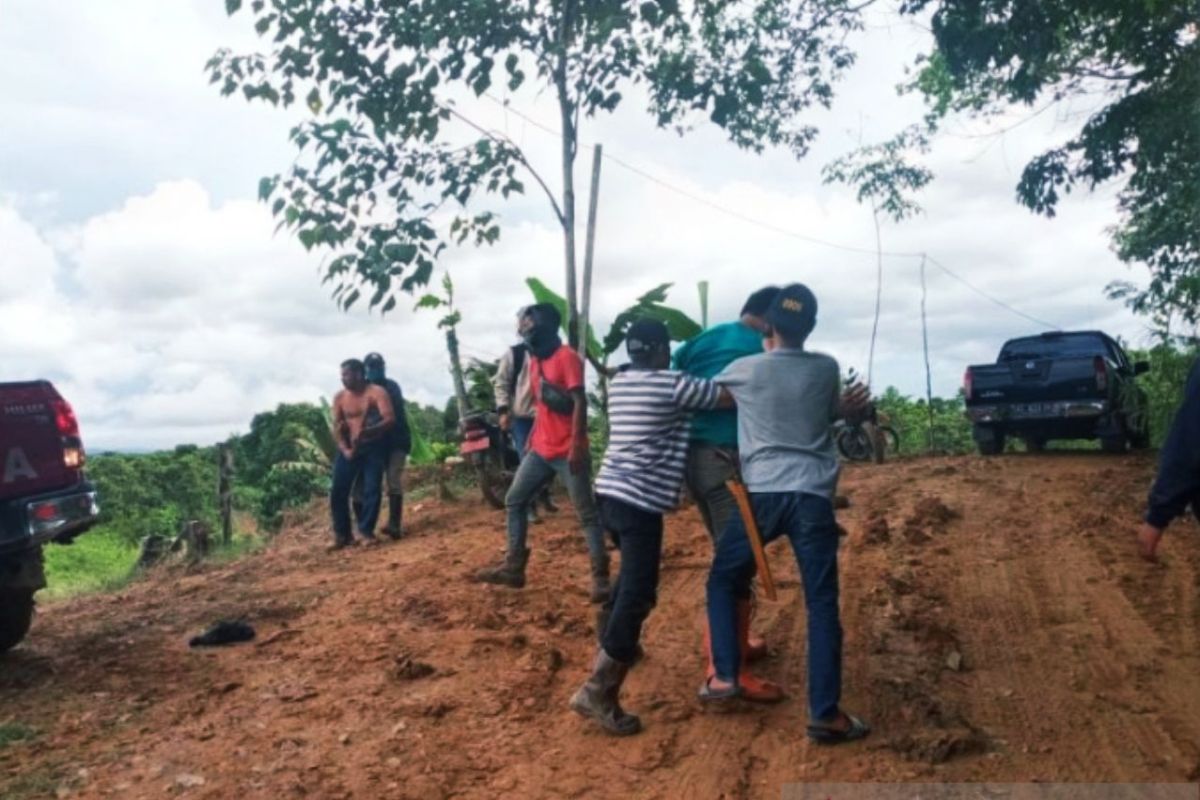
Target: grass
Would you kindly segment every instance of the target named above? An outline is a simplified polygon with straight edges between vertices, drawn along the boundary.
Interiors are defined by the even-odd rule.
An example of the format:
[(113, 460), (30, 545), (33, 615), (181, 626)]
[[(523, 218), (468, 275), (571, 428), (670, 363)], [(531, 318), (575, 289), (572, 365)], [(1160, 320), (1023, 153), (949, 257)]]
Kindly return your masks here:
[(0, 748), (6, 747), (12, 744), (31, 740), (37, 737), (38, 734), (36, 730), (24, 724), (15, 722), (0, 723)]
[(115, 590), (123, 586), (131, 579), (138, 554), (137, 546), (101, 526), (79, 537), (70, 545), (50, 544), (44, 551), (48, 587), (40, 594), (43, 599), (60, 599), (83, 593)]
[[(59, 600), (86, 593), (114, 591), (126, 586), (137, 574), (135, 567), (139, 551), (138, 546), (102, 525), (78, 537), (71, 545), (48, 545), (44, 550), (47, 587), (38, 595), (41, 600)], [(227, 563), (260, 551), (266, 546), (266, 540), (259, 536), (238, 533), (227, 547), (217, 544), (206, 559), (207, 563)]]

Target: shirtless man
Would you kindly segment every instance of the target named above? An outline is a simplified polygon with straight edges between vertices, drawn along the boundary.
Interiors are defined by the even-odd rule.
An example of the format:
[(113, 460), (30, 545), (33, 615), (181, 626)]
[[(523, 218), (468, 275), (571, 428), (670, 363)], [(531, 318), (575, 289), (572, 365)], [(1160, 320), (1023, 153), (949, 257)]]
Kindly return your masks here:
[(332, 466), (331, 509), (335, 542), (330, 549), (337, 550), (354, 544), (349, 503), (352, 486), (357, 478), (363, 487), (362, 510), (357, 520), (358, 533), (369, 543), (377, 542), (374, 532), (380, 508), (380, 486), (387, 459), (387, 439), (384, 434), (394, 425), (395, 416), (387, 390), (366, 381), (364, 363), (357, 359), (351, 359), (341, 363), (341, 377), (344, 389), (336, 395), (333, 405), (333, 433), (339, 451)]

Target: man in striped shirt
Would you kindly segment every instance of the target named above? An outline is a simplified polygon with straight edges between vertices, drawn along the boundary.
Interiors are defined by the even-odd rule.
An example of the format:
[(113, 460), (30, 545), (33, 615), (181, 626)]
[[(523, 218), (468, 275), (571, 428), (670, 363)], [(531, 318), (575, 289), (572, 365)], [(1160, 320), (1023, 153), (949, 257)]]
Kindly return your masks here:
[(677, 506), (682, 490), (692, 411), (731, 406), (731, 397), (714, 383), (668, 369), (670, 361), (669, 337), (666, 327), (659, 321), (641, 320), (631, 325), (626, 338), (630, 361), (612, 381), (609, 391), (610, 438), (596, 483), (602, 521), (621, 551), (620, 571), (611, 596), (592, 675), (571, 699), (571, 708), (616, 736), (639, 732), (640, 719), (621, 710), (618, 693), (636, 653), (642, 625), (656, 602), (663, 531), (663, 515)]

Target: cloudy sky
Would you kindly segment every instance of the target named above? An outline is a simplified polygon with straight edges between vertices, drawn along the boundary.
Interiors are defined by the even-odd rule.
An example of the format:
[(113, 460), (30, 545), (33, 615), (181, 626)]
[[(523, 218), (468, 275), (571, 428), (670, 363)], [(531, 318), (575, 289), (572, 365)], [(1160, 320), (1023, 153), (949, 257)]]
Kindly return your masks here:
[[(139, 449), (211, 442), (246, 429), (252, 415), (283, 401), (314, 400), (337, 390), (339, 360), (379, 349), (411, 399), (441, 405), (451, 390), (435, 314), (401, 308), (388, 316), (338, 312), (319, 281), (319, 260), (281, 233), (255, 195), (258, 178), (285, 169), (294, 156), (285, 135), (303, 111), (282, 112), (220, 96), (207, 84), (202, 65), (217, 48), (256, 49), (247, 14), (226, 18), (222, 0), (123, 0), (115, 4), (77, 0), (0, 0), (0, 308), (0, 380), (52, 378), (76, 407), (91, 449)], [(657, 283), (674, 282), (671, 302), (699, 317), (696, 281), (710, 281), (712, 321), (731, 319), (750, 289), (799, 279), (813, 287), (823, 305), (812, 346), (865, 371), (874, 298), (875, 255), (823, 247), (811, 238), (869, 250), (875, 245), (871, 215), (843, 188), (822, 186), (819, 167), (861, 142), (879, 141), (920, 117), (920, 101), (895, 95), (905, 67), (927, 45), (924, 31), (881, 10), (858, 41), (861, 58), (830, 111), (811, 115), (823, 135), (803, 163), (779, 151), (758, 156), (738, 152), (713, 130), (701, 129), (684, 138), (655, 129), (634, 96), (613, 116), (588, 123), (582, 137), (656, 181), (609, 160), (603, 168), (593, 312), (602, 332), (618, 310)], [(1114, 187), (1067, 199), (1055, 221), (1032, 216), (1012, 199), (1020, 169), (1030, 156), (1071, 135), (1090, 108), (1072, 105), (1034, 116), (1024, 109), (991, 123), (954, 120), (937, 139), (927, 161), (937, 179), (919, 198), (925, 214), (882, 232), (886, 251), (927, 253), (983, 291), (1030, 316), (1065, 328), (1097, 326), (1137, 344), (1147, 340), (1144, 324), (1102, 294), (1109, 280), (1144, 278), (1110, 254), (1105, 229), (1115, 222)], [(459, 288), (464, 352), (491, 358), (511, 342), (514, 310), (529, 300), (523, 279), (534, 274), (561, 288), (561, 245), (545, 198), (532, 194), (500, 206), (504, 231), (497, 247), (450, 251), (443, 261)], [(1005, 309), (930, 266), (928, 308), (935, 393), (954, 393), (966, 364), (990, 360), (1004, 339), (1044, 327)], [(922, 394), (919, 258), (887, 257), (874, 384)], [(510, 134), (548, 175), (556, 171), (555, 137), (486, 99), (461, 106), (474, 120)], [(547, 98), (525, 93), (509, 98), (513, 108), (551, 128), (556, 115)], [(578, 171), (585, 177), (591, 156), (585, 152)]]

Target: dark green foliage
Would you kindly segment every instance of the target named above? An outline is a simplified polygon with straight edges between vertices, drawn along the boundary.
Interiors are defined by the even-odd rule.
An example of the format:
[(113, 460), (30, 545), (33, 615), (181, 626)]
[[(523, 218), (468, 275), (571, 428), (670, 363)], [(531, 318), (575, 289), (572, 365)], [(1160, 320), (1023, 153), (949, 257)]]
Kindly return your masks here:
[(492, 381), (499, 368), (499, 360), (493, 361), (485, 361), (478, 359), (471, 359), (465, 371), (468, 401), (469, 406), (474, 409), (494, 410), (496, 406), (494, 391)]
[(1016, 191), (1020, 202), (1037, 212), (1053, 217), (1062, 195), (1078, 185), (1090, 189), (1110, 180), (1127, 179), (1117, 200), (1123, 221), (1114, 230), (1114, 246), (1122, 260), (1145, 262), (1152, 276), (1147, 288), (1114, 287), (1138, 312), (1175, 314), (1193, 325), (1200, 321), (1200, 44), (1196, 24), (1200, 17), (1195, 0), (1132, 2), (1128, 0), (909, 0), (901, 7), (907, 13), (922, 13), (931, 7), (935, 50), (925, 59), (913, 86), (924, 94), (931, 107), (931, 121), (955, 111), (991, 116), (1013, 105), (1033, 106), (1085, 98), (1093, 108), (1083, 125), (1066, 142), (1035, 157), (1026, 166)]
[(909, 196), (925, 187), (932, 179), (932, 173), (926, 168), (910, 163), (909, 159), (913, 154), (925, 152), (928, 147), (927, 138), (919, 128), (911, 128), (880, 144), (866, 147), (842, 157), (823, 168), (823, 182), (828, 183), (839, 183), (855, 189), (858, 202), (870, 206), (875, 213), (882, 213), (897, 223), (916, 214), (922, 209)]
[[(801, 111), (831, 102), (833, 81), (854, 61), (844, 36), (861, 26), (861, 7), (844, 0), (602, 0), (583, 2), (576, 0), (415, 0), (344, 2), (337, 0), (259, 0), (248, 5), (268, 52), (238, 56), (222, 50), (206, 66), (222, 94), (307, 110), (312, 116), (290, 132), (299, 156), (289, 173), (262, 179), (258, 195), (305, 247), (331, 250), (325, 277), (342, 309), (362, 299), (385, 312), (395, 308), (397, 291), (411, 292), (430, 281), (435, 260), (451, 242), (493, 243), (500, 233), (495, 215), (476, 202), (525, 191), (522, 178), (533, 177), (546, 193), (569, 241), (573, 243), (574, 198), (565, 179), (561, 198), (532, 170), (519, 146), (501, 134), (482, 129), (457, 109), (454, 96), (482, 96), (495, 86), (513, 92), (529, 81), (535, 91), (552, 92), (559, 105), (564, 176), (572, 175), (581, 118), (615, 110), (630, 87), (642, 86), (657, 124), (683, 132), (706, 120), (720, 127), (737, 147), (757, 151), (767, 146), (783, 146), (799, 156), (806, 152), (817, 130), (801, 121)], [(236, 13), (243, 4), (227, 0), (226, 11)]]
[(1150, 365), (1150, 371), (1138, 378), (1138, 384), (1147, 394), (1149, 402), (1152, 446), (1157, 447), (1161, 445), (1182, 401), (1183, 392), (1190, 369), (1200, 353), (1200, 348), (1179, 349), (1165, 342), (1147, 350), (1127, 350), (1131, 361), (1147, 361)]
[[(886, 416), (890, 425), (899, 433), (901, 453), (905, 455), (923, 454), (929, 452), (929, 406), (924, 398), (915, 399), (900, 393), (895, 387), (889, 387), (876, 401), (881, 417)], [(971, 435), (971, 426), (965, 415), (965, 405), (961, 393), (952, 399), (934, 397), (932, 402), (933, 412), (934, 452), (943, 453), (962, 453), (973, 452), (975, 448)]]
[(217, 465), (215, 448), (199, 448), (188, 446), (171, 451), (134, 455), (111, 454), (92, 457), (88, 463), (88, 477), (98, 486), (102, 512), (101, 523), (125, 541), (134, 542), (150, 534), (174, 536), (185, 520), (201, 520), (215, 530), (218, 517), (216, 499)]
[(282, 403), (273, 411), (259, 413), (252, 419), (249, 433), (233, 439), (235, 468), (239, 485), (263, 486), (268, 474), (276, 464), (301, 460), (303, 456), (296, 440), (305, 433), (315, 434), (319, 430), (329, 426), (321, 406), (310, 403)]

